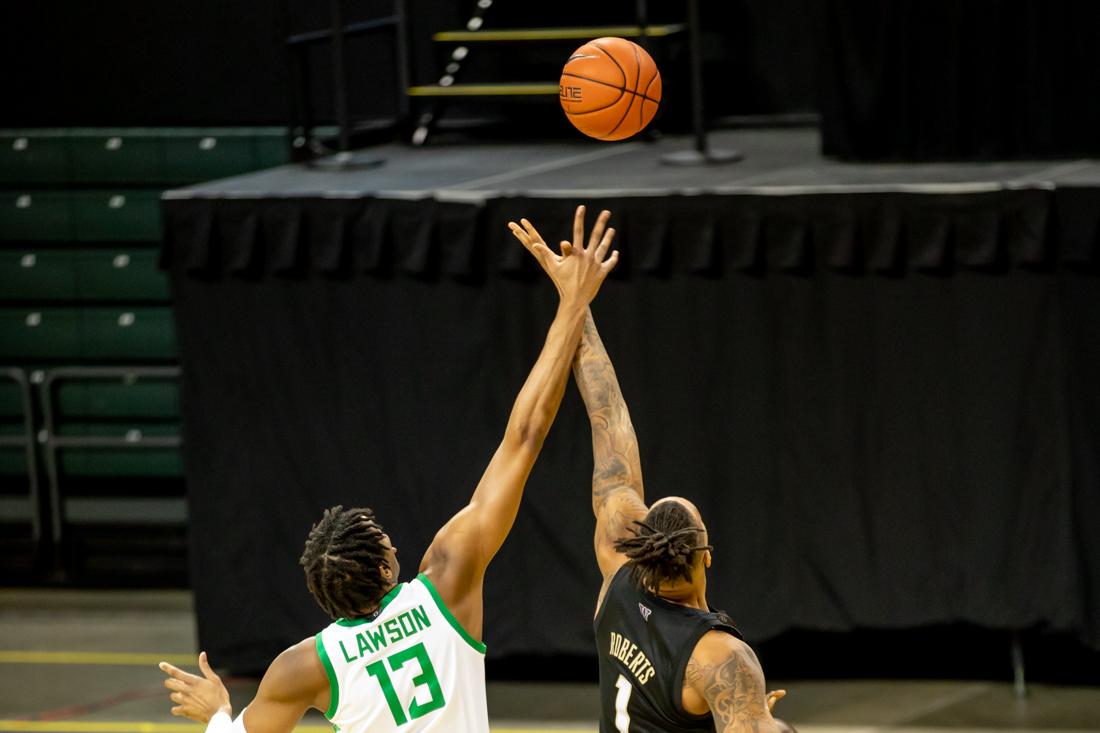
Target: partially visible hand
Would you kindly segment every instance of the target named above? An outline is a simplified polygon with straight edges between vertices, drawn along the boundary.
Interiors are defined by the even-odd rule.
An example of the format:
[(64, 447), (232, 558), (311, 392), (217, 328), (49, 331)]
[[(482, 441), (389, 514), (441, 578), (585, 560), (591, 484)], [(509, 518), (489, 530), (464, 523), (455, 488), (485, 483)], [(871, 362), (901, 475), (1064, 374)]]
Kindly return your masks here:
[(572, 242), (562, 241), (560, 255), (552, 251), (529, 220), (521, 218), (521, 225), (509, 221), (508, 226), (514, 235), (532, 254), (554, 283), (563, 302), (571, 302), (586, 306), (595, 296), (607, 275), (618, 264), (618, 250), (608, 253), (615, 234), (614, 228), (606, 228), (611, 213), (606, 210), (602, 211), (591, 231), (587, 246), (584, 245), (585, 207), (581, 204), (575, 212)]
[(787, 693), (785, 689), (776, 690), (768, 692), (766, 700), (769, 712), (772, 712), (777, 701), (785, 697)]
[(177, 705), (171, 709), (171, 715), (186, 717), (197, 722), (206, 723), (219, 711), (224, 711), (232, 717), (232, 710), (228, 692), (218, 675), (213, 671), (208, 662), (206, 653), (202, 652), (198, 659), (202, 677), (185, 672), (166, 662), (162, 662), (157, 666), (169, 676), (164, 682), (164, 686), (172, 691), (170, 698)]

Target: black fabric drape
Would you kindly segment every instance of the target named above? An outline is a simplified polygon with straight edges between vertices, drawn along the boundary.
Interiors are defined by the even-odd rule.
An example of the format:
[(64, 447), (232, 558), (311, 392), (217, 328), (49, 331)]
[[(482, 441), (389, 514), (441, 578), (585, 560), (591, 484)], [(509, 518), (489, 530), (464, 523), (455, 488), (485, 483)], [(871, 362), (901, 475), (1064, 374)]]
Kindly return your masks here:
[(832, 0), (818, 5), (820, 44), (819, 84), (823, 153), (853, 159), (936, 159), (1087, 155), (1100, 153), (1100, 106), (1092, 79), (1100, 61), (1094, 30), (1100, 25), (1100, 9), (1094, 3), (975, 0), (961, 3), (948, 0), (896, 0), (890, 3)]
[[(1099, 257), (1095, 188), (1063, 189), (1056, 192), (1034, 188), (961, 194), (849, 193), (786, 196), (720, 195), (633, 197), (614, 201), (624, 259), (615, 276), (695, 274), (720, 277), (735, 272), (757, 273), (767, 269), (808, 273), (820, 268), (852, 273), (900, 274), (909, 271), (948, 273), (958, 267), (998, 271), (1009, 267), (1042, 268), (1058, 263), (1092, 263)], [(166, 233), (163, 262), (184, 274), (288, 275), (304, 270), (325, 275), (344, 273), (483, 281), (487, 277), (534, 274), (535, 266), (503, 237), (506, 221), (521, 210), (565, 232), (571, 219), (569, 207), (554, 199), (501, 197), (477, 204), (433, 200), (362, 198), (240, 199), (195, 198), (167, 201), (164, 210)], [(1048, 221), (1055, 213), (1067, 234), (1059, 245), (1048, 236)]]
[[(902, 194), (632, 198), (588, 202), (614, 210), (624, 262), (593, 307), (637, 425), (649, 497), (678, 493), (697, 500), (716, 546), (709, 593), (754, 640), (795, 627), (838, 630), (967, 620), (994, 628), (1050, 627), (1100, 646), (1100, 482), (1099, 291), (1100, 192), (1085, 189), (1005, 191), (954, 196)], [(283, 647), (315, 631), (325, 620), (309, 596), (296, 561), (309, 526), (328, 504), (371, 505), (395, 539), (408, 576), (439, 525), (464, 503), (498, 442), (513, 399), (541, 345), (555, 306), (553, 291), (502, 227), (506, 219), (529, 215), (549, 238), (565, 233), (574, 201), (501, 197), (480, 203), (362, 199), (166, 200), (164, 264), (172, 274), (184, 377), (185, 462), (190, 490), (193, 576), (201, 642), (219, 663), (238, 670), (262, 668)], [(513, 535), (491, 567), (486, 587), (486, 638), (491, 654), (591, 654), (590, 618), (599, 581), (591, 549), (589, 429), (580, 400), (571, 388), (529, 484)]]

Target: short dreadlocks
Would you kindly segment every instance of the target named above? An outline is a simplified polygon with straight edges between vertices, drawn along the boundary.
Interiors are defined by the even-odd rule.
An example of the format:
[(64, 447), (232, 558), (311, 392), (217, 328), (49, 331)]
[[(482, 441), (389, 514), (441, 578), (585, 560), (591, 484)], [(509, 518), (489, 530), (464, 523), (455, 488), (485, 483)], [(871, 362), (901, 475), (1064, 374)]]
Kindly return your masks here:
[(357, 618), (365, 611), (375, 607), (394, 582), (382, 575), (379, 568), (387, 564), (387, 550), (383, 544), (384, 530), (376, 521), (372, 510), (368, 508), (354, 508), (346, 510), (338, 505), (325, 510), (321, 520), (312, 527), (299, 562), (305, 571), (308, 588), (323, 610), (332, 618)]
[(643, 520), (635, 521), (634, 536), (617, 540), (614, 548), (627, 556), (633, 582), (641, 587), (655, 590), (664, 582), (679, 580), (690, 582), (697, 552), (713, 549), (710, 545), (700, 543), (703, 531), (687, 508), (680, 501), (663, 501), (654, 505)]

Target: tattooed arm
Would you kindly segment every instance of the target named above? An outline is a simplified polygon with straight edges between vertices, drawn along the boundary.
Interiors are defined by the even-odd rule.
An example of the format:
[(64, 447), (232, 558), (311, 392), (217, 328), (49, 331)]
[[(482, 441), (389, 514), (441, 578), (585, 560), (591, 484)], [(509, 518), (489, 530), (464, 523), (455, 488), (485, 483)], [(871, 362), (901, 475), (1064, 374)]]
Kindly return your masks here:
[(770, 712), (771, 701), (765, 691), (764, 675), (756, 655), (748, 645), (725, 632), (709, 631), (698, 643), (685, 671), (682, 705), (687, 712), (702, 714), (707, 708), (712, 713), (717, 733), (778, 733), (779, 729)]
[(559, 293), (559, 305), (542, 350), (515, 401), (501, 441), (467, 504), (439, 530), (421, 562), (420, 569), (432, 582), (449, 610), (467, 631), (480, 639), (483, 617), (483, 579), (488, 565), (502, 546), (516, 518), (525, 485), (557, 413), (568, 382), (571, 364), (582, 333), (588, 306), (618, 259), (618, 252), (609, 250), (615, 230), (606, 226), (611, 212), (601, 212), (585, 245), (585, 207), (576, 210), (572, 243), (562, 242), (560, 255), (549, 249), (532, 224), (524, 218), (521, 226), (510, 222), (512, 232), (531, 253), (551, 279)]
[(646, 513), (638, 443), (626, 404), (620, 390), (615, 372), (589, 310), (573, 367), (575, 378), (586, 407), (591, 425), (594, 465), (592, 484), (592, 506), (596, 518), (595, 549), (605, 588), (610, 579), (627, 560), (614, 549), (614, 541), (629, 535), (633, 521), (644, 517)]

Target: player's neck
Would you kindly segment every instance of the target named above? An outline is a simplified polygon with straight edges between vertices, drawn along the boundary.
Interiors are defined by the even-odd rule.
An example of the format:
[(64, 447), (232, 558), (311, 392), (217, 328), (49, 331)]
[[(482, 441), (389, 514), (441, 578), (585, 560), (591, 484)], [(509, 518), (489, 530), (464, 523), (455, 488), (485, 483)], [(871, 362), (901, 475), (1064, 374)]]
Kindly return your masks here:
[[(382, 608), (381, 603), (377, 603), (373, 608), (368, 611), (361, 611), (355, 618), (355, 620), (370, 620), (377, 616)], [(396, 579), (386, 590), (383, 595), (383, 598), (391, 592), (397, 587), (398, 583)]]
[(705, 583), (682, 583), (673, 585), (662, 585), (653, 593), (663, 599), (676, 604), (705, 611), (709, 609), (706, 599), (706, 590)]

